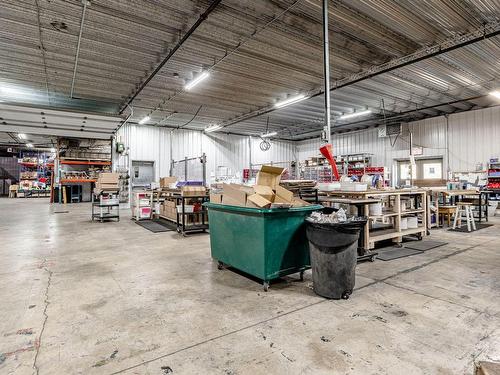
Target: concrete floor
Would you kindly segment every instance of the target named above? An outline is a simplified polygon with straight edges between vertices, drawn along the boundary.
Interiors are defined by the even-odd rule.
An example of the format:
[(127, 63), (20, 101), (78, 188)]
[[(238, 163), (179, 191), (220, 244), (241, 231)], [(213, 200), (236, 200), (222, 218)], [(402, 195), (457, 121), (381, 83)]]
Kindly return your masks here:
[(272, 285), (269, 293), (264, 293), (258, 283), (228, 270), (219, 271), (210, 257), (208, 234), (184, 238), (172, 232), (154, 234), (129, 221), (129, 211), (123, 212), (120, 223), (93, 223), (89, 221), (90, 208), (88, 204), (68, 205), (69, 213), (56, 213), (46, 200), (0, 199), (0, 338), (0, 374), (309, 374), (472, 374), (474, 360), (500, 360), (500, 260), (499, 225), (470, 234), (433, 230), (432, 237), (450, 243), (420, 255), (387, 262), (363, 263), (357, 268), (357, 289), (348, 301), (330, 301), (316, 296), (311, 289), (311, 274), (307, 272), (305, 283), (292, 276)]

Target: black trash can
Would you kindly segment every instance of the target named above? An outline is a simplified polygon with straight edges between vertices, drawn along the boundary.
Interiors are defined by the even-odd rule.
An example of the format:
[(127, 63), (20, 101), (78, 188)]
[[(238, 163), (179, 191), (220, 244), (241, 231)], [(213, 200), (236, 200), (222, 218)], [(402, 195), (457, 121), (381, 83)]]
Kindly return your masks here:
[(317, 223), (307, 219), (307, 225), (306, 233), (310, 244), (310, 250), (313, 284), (313, 288), (316, 293), (321, 296), (332, 299), (347, 299), (352, 292), (355, 284), (355, 269), (357, 261), (357, 254), (358, 240), (361, 229), (366, 223), (366, 219), (361, 219), (339, 223)]

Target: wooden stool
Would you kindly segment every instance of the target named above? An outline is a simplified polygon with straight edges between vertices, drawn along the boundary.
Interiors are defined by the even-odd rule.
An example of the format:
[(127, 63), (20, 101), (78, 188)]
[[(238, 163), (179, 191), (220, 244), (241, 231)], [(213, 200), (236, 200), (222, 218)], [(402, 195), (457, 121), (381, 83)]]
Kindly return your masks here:
[(469, 233), (471, 230), (471, 226), (475, 232), (476, 228), (476, 227), (472, 211), (472, 203), (460, 202), (458, 202), (457, 205), (455, 212), (455, 216), (454, 220), (453, 229), (456, 229), (458, 221), (459, 227), (461, 227), (461, 222), (462, 212), (465, 212), (465, 214), (467, 222), (467, 228)]
[(442, 225), (444, 225), (444, 220), (446, 216), (447, 219), (447, 224), (449, 228), (451, 224), (451, 218), (454, 213), (455, 213), (457, 206), (453, 205), (449, 205), (451, 206), (439, 206), (438, 209), (438, 215), (442, 220)]

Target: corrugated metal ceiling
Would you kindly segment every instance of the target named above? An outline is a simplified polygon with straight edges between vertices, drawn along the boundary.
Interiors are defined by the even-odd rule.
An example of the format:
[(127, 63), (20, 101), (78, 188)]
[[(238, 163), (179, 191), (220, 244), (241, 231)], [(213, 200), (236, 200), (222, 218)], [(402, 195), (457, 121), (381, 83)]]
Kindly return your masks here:
[[(164, 66), (132, 103), (134, 114), (130, 121), (136, 122), (152, 111), (150, 124), (172, 127), (184, 126), (188, 129), (202, 129), (213, 123), (231, 124), (224, 131), (245, 134), (258, 134), (264, 131), (269, 116), (269, 130), (277, 130), (281, 138), (300, 139), (316, 135), (322, 127), (323, 97), (318, 96), (289, 107), (232, 124), (233, 119), (270, 107), (282, 97), (320, 89), (322, 84), (321, 0), (223, 0), (210, 15)], [(0, 92), (0, 99), (37, 105), (45, 105), (104, 113), (117, 113), (134, 91), (212, 2), (201, 0), (92, 0), (86, 11), (75, 84), (75, 99), (69, 98), (83, 5), (79, 0), (3, 0), (0, 5), (0, 86), (35, 92), (29, 99)], [(446, 41), (488, 26), (489, 31), (500, 30), (500, 1), (496, 0), (353, 0), (331, 1), (330, 12), (332, 82), (413, 53), (425, 47)], [(379, 124), (382, 116), (382, 98), (387, 117), (407, 113), (396, 121), (415, 119), (495, 104), (492, 99), (481, 97), (500, 84), (500, 37), (495, 37), (338, 89), (332, 93), (332, 112), (334, 116), (367, 108), (375, 112), (371, 117), (333, 123), (341, 131)], [(183, 91), (184, 84), (201, 71), (212, 66), (211, 77), (189, 92)]]

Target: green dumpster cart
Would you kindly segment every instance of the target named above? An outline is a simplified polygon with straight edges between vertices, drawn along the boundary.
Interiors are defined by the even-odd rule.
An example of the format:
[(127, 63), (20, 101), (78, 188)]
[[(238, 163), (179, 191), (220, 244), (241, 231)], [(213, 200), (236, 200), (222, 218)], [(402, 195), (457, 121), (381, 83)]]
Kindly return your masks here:
[(225, 265), (235, 268), (262, 280), (265, 292), (269, 287), (269, 281), (282, 276), (299, 272), (302, 280), (304, 270), (310, 268), (309, 246), (306, 236), (306, 226), (304, 220), (311, 212), (323, 209), (320, 205), (282, 209), (284, 208), (267, 209), (233, 206), (211, 203), (204, 203), (208, 210), (210, 229), (211, 253), (213, 259), (218, 261), (220, 270)]

